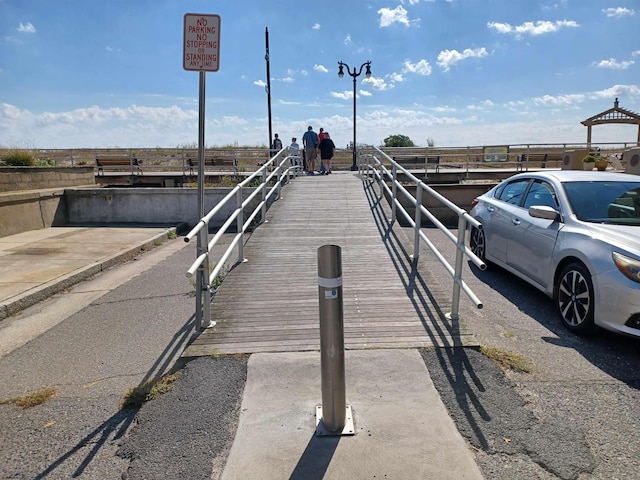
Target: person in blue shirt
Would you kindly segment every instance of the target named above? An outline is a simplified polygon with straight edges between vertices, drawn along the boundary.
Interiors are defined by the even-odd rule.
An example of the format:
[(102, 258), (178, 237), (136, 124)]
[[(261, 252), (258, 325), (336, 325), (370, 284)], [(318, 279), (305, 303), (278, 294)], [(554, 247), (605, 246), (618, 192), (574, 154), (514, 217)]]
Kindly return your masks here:
[(302, 138), (303, 145), (305, 153), (305, 157), (307, 165), (307, 173), (313, 175), (315, 170), (315, 161), (317, 157), (317, 153), (318, 137), (317, 133), (313, 131), (313, 127), (308, 125), (308, 130), (304, 134)]

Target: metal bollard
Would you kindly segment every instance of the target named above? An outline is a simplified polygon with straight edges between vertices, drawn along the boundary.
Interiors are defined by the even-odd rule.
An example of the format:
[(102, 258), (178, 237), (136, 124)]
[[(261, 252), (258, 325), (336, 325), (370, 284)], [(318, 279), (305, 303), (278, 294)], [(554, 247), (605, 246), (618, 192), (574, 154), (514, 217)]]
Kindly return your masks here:
[(344, 328), (343, 315), (341, 247), (334, 245), (324, 245), (318, 249), (318, 275), (319, 297), (322, 406), (318, 408), (316, 419), (318, 435), (327, 434), (331, 435), (354, 434), (354, 429), (350, 406), (346, 406), (345, 378)]

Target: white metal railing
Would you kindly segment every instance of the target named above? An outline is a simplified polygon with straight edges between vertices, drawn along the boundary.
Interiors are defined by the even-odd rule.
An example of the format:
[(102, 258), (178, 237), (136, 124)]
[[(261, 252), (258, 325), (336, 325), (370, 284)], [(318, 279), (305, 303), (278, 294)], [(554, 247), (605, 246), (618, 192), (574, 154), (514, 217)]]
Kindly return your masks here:
[[(481, 229), (483, 225), (465, 211), (427, 185), (408, 171), (377, 147), (371, 146), (368, 153), (363, 152), (358, 160), (359, 173), (370, 177), (379, 184), (378, 199), (385, 195), (389, 196), (392, 213), (391, 223), (396, 222), (398, 211), (414, 229), (414, 244), (413, 257), (416, 261), (419, 257), (421, 241), (429, 248), (451, 276), (454, 282), (450, 318), (456, 321), (459, 317), (460, 289), (471, 299), (478, 308), (482, 308), (482, 303), (462, 278), (463, 260), (465, 256), (483, 271), (487, 265), (465, 245), (465, 236), (468, 223), (476, 228)], [(456, 245), (456, 254), (453, 267), (444, 256), (430, 240), (421, 228), (423, 214), (452, 242)], [(430, 196), (455, 213), (458, 218), (457, 237), (425, 207), (422, 200), (425, 194)], [(402, 173), (403, 182), (412, 182), (416, 187), (416, 198), (398, 180), (398, 171)], [(399, 198), (399, 194), (416, 209), (413, 219), (405, 208)]]
[[(286, 155), (293, 152), (290, 147), (285, 147), (264, 164), (255, 172), (239, 183), (198, 222), (184, 238), (187, 243), (197, 236), (197, 258), (185, 273), (188, 278), (196, 277), (196, 327), (199, 331), (211, 325), (211, 307), (212, 285), (221, 273), (234, 250), (237, 246), (237, 263), (244, 262), (243, 235), (255, 220), (264, 222), (268, 205), (273, 196), (273, 201), (280, 199), (282, 185), (302, 173), (302, 161), (300, 155)], [(213, 236), (209, 239), (209, 222), (219, 213), (229, 207), (227, 206), (235, 201), (235, 208), (229, 217)], [(212, 251), (234, 222), (236, 227), (233, 239), (219, 258), (212, 258)], [(245, 197), (244, 190), (253, 187), (252, 192)], [(259, 202), (254, 201), (260, 195)], [(206, 325), (202, 320), (206, 318)]]

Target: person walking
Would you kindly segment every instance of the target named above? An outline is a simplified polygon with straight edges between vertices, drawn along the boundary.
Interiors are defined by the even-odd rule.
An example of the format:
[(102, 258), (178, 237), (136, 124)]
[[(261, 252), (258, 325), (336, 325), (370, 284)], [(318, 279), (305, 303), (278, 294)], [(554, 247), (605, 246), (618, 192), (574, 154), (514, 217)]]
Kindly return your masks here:
[(324, 168), (324, 175), (332, 174), (331, 165), (331, 161), (335, 153), (335, 145), (328, 132), (325, 131), (322, 140), (319, 144), (321, 162)]
[[(322, 127), (319, 129), (318, 136), (318, 144), (319, 146), (324, 137), (324, 130)], [(323, 164), (321, 160), (319, 167), (319, 174), (322, 175), (325, 173), (325, 169)]]
[(283, 147), (283, 145), (281, 139), (279, 139), (279, 137), (278, 133), (274, 133), (274, 139), (272, 144), (272, 148), (271, 155), (272, 157), (280, 151)]
[(313, 127), (308, 125), (308, 130), (304, 134), (302, 138), (306, 162), (307, 164), (307, 171), (310, 175), (314, 175), (315, 167), (315, 161), (317, 157), (318, 135), (317, 133), (313, 131)]
[[(289, 155), (292, 156), (299, 156), (300, 154), (300, 150), (298, 142), (297, 144), (297, 139), (296, 137), (292, 137), (290, 147), (291, 149)], [(292, 159), (291, 157), (290, 162), (293, 167), (295, 162), (293, 158)]]

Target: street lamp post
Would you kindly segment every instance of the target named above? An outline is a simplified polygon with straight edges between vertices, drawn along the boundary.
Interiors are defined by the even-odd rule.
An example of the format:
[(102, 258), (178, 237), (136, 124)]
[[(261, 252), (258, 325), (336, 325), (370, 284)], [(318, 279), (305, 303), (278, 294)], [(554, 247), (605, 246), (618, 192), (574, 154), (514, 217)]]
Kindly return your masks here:
[(357, 153), (356, 148), (356, 78), (362, 73), (362, 69), (366, 66), (365, 76), (370, 79), (371, 75), (371, 71), (370, 67), (371, 61), (368, 61), (362, 64), (357, 72), (354, 67), (353, 72), (347, 64), (342, 61), (338, 62), (339, 68), (338, 74), (339, 78), (344, 78), (344, 68), (346, 67), (347, 72), (353, 79), (353, 135), (352, 154), (353, 154), (351, 170), (354, 171), (358, 169), (356, 162)]

